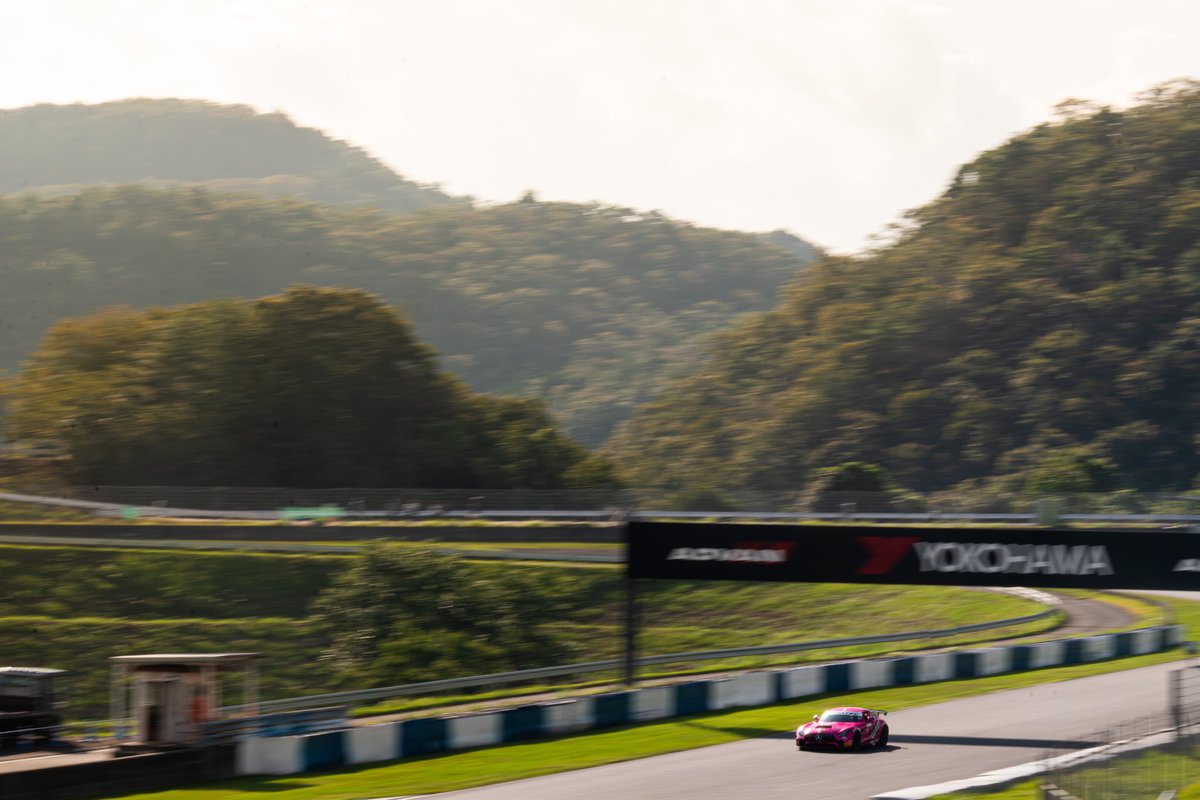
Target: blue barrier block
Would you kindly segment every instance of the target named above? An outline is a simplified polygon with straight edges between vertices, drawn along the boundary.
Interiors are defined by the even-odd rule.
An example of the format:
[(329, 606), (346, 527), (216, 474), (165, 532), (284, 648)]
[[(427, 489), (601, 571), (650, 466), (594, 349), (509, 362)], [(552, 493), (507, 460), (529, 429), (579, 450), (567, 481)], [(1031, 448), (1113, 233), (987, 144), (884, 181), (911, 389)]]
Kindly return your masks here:
[(709, 681), (697, 681), (675, 685), (676, 715), (682, 716), (707, 712), (709, 708)]
[(593, 703), (593, 727), (596, 728), (623, 725), (631, 721), (630, 706), (630, 697), (628, 692), (613, 692), (594, 696)]
[(439, 718), (405, 720), (402, 724), (401, 735), (401, 751), (404, 756), (418, 755), (445, 752), (448, 748), (447, 724), (445, 719)]
[(1011, 656), (1011, 665), (1010, 672), (1016, 672), (1025, 671), (1030, 669), (1031, 654), (1032, 649), (1025, 645), (1017, 645), (1010, 648)]
[(915, 666), (916, 660), (912, 657), (901, 657), (893, 660), (893, 672), (892, 685), (899, 686), (913, 684), (915, 677)]
[(826, 692), (833, 692), (848, 691), (850, 687), (850, 664), (846, 662), (825, 665), (826, 677)]
[(545, 734), (545, 717), (544, 708), (540, 705), (532, 705), (507, 709), (502, 712), (502, 741), (509, 742), (537, 738)]
[(1064, 661), (1065, 664), (1076, 664), (1083, 663), (1085, 659), (1084, 644), (1082, 640), (1078, 639), (1067, 639), (1065, 648)]
[(977, 654), (973, 652), (959, 652), (955, 654), (955, 678), (961, 679), (966, 678), (972, 678), (977, 676)]
[(345, 733), (341, 731), (332, 731), (327, 733), (313, 734), (303, 738), (303, 758), (306, 771), (342, 766), (346, 764), (346, 756)]
[(1132, 632), (1122, 632), (1116, 634), (1116, 653), (1117, 657), (1132, 655), (1133, 649), (1133, 636)]

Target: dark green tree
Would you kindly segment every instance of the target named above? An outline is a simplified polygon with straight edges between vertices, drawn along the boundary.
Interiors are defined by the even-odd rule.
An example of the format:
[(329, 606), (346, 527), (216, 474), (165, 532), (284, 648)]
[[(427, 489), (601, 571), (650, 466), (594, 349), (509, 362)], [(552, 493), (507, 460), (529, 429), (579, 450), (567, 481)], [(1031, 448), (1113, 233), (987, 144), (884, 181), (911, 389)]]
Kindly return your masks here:
[(573, 651), (566, 637), (556, 632), (553, 624), (561, 619), (565, 609), (556, 592), (516, 571), (482, 573), (458, 557), (427, 550), (377, 543), (364, 548), (349, 568), (337, 575), (312, 605), (317, 624), (330, 633), (332, 643), (326, 655), (342, 673), (377, 686), (459, 675), (506, 671), (567, 663)]
[[(561, 488), (572, 486), (571, 471), (593, 459), (587, 451), (560, 434), (539, 402), (477, 396), (436, 367), (433, 351), (416, 339), (409, 324), (375, 296), (359, 290), (296, 286), (283, 294), (249, 302), (228, 300), (142, 312), (119, 309), (59, 324), (11, 385), (9, 426), (17, 437), (66, 441), (71, 457), (64, 467), (74, 482), (143, 485), (335, 486)], [(592, 466), (589, 477), (601, 481), (604, 471)]]

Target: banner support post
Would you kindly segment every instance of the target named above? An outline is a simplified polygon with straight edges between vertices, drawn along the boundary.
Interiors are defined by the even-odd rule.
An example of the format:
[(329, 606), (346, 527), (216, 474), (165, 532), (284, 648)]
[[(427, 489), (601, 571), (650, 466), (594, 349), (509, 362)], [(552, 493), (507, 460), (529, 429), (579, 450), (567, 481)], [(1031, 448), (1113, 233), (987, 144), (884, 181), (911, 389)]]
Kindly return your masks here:
[(631, 545), (630, 538), (630, 531), (627, 519), (622, 519), (621, 525), (626, 554), (625, 589), (624, 683), (632, 688), (636, 683), (637, 606), (636, 583), (632, 576), (629, 554)]

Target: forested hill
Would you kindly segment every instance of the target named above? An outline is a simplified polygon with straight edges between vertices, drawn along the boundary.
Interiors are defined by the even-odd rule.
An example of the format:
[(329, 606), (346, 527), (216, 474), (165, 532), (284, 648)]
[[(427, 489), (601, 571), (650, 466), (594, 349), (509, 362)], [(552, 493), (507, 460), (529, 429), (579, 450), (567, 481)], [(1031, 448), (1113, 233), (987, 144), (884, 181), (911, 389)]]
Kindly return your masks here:
[(1057, 122), (1036, 127), (964, 165), (942, 197), (913, 212), (893, 242), (860, 259), (824, 259), (787, 290), (780, 306), (724, 334), (705, 368), (675, 384), (619, 433), (612, 450), (635, 467), (627, 477), (636, 485), (796, 491), (818, 469), (854, 461), (883, 465), (902, 486), (928, 491), (961, 485), (1063, 492), (1189, 488), (1200, 465), (1200, 83), (1159, 86), (1126, 111), (1066, 104)]
[(362, 288), (380, 295), (414, 322), (419, 336), (442, 354), (442, 363), (481, 391), (542, 398), (558, 415), (568, 433), (591, 445), (604, 440), (612, 426), (671, 377), (693, 367), (702, 339), (742, 313), (770, 308), (777, 300), (777, 289), (804, 268), (803, 242), (779, 233), (780, 247), (757, 235), (698, 228), (659, 216), (610, 207), (527, 201), (485, 208), (444, 206), (397, 216), (366, 209), (338, 209), (288, 199), (218, 194), (197, 188), (160, 190), (133, 185), (86, 189), (72, 196), (12, 196), (0, 199), (0, 367), (12, 371), (61, 318), (87, 315), (107, 305), (124, 304), (139, 308), (195, 302), (216, 297), (252, 298), (275, 293), (294, 283)]
[(318, 130), (300, 127), (281, 113), (260, 114), (247, 107), (178, 99), (132, 99), (95, 105), (41, 105), (0, 112), (0, 193), (64, 193), (84, 185), (134, 183), (203, 185), (216, 190), (250, 192), (273, 196), (289, 195), (337, 205), (369, 205), (397, 214), (448, 203), (466, 204), (433, 187), (406, 180), (356, 146), (331, 139)]

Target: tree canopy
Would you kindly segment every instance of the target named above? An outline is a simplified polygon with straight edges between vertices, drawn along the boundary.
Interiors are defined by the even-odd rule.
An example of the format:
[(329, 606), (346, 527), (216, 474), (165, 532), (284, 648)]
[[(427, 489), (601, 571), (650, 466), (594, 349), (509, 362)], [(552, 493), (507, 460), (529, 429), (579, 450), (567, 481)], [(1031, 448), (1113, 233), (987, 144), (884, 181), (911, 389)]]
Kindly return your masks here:
[(284, 293), (252, 301), (220, 300), (142, 311), (119, 307), (57, 324), (9, 387), (9, 428), (17, 438), (64, 440), (71, 456), (65, 468), (74, 482), (134, 485), (206, 485), (302, 487), (373, 486), (440, 488), (571, 488), (583, 485), (612, 486), (611, 470), (557, 430), (545, 409), (535, 400), (478, 396), (436, 366), (433, 350), (417, 340), (409, 324), (378, 298), (360, 290), (294, 286)]
[(319, 626), (329, 631), (332, 642), (326, 656), (339, 671), (369, 685), (387, 685), (432, 679), (436, 675), (483, 674), (569, 663), (574, 650), (567, 635), (553, 627), (570, 611), (569, 594), (515, 570), (485, 571), (467, 564), (460, 557), (427, 550), (376, 543), (364, 547), (351, 566), (337, 575), (312, 606)]
[(794, 492), (828, 468), (851, 461), (880, 465), (901, 485), (927, 492), (997, 480), (1017, 488), (1083, 491), (1186, 489), (1194, 484), (1200, 461), (1200, 83), (1185, 82), (1155, 88), (1128, 110), (1065, 104), (1060, 119), (1024, 133), (964, 165), (942, 197), (911, 212), (890, 242), (859, 258), (825, 258), (788, 286), (780, 305), (721, 334), (706, 363), (646, 405), (615, 437), (610, 451), (625, 465), (629, 482), (675, 492), (688, 485)]
[(447, 206), (396, 216), (369, 209), (344, 210), (292, 200), (215, 193), (199, 188), (158, 190), (134, 185), (85, 189), (71, 196), (0, 198), (0, 323), (0, 368), (14, 369), (56, 321), (119, 304), (140, 308), (191, 303), (219, 297), (260, 297), (296, 283), (358, 287), (379, 294), (413, 321), (419, 336), (443, 354), (444, 366), (481, 391), (542, 399), (574, 438), (594, 446), (640, 402), (694, 363), (703, 338), (742, 313), (771, 307), (780, 286), (804, 267), (805, 243), (779, 232), (768, 237), (692, 227), (657, 215), (610, 207), (528, 201), (477, 209)]

